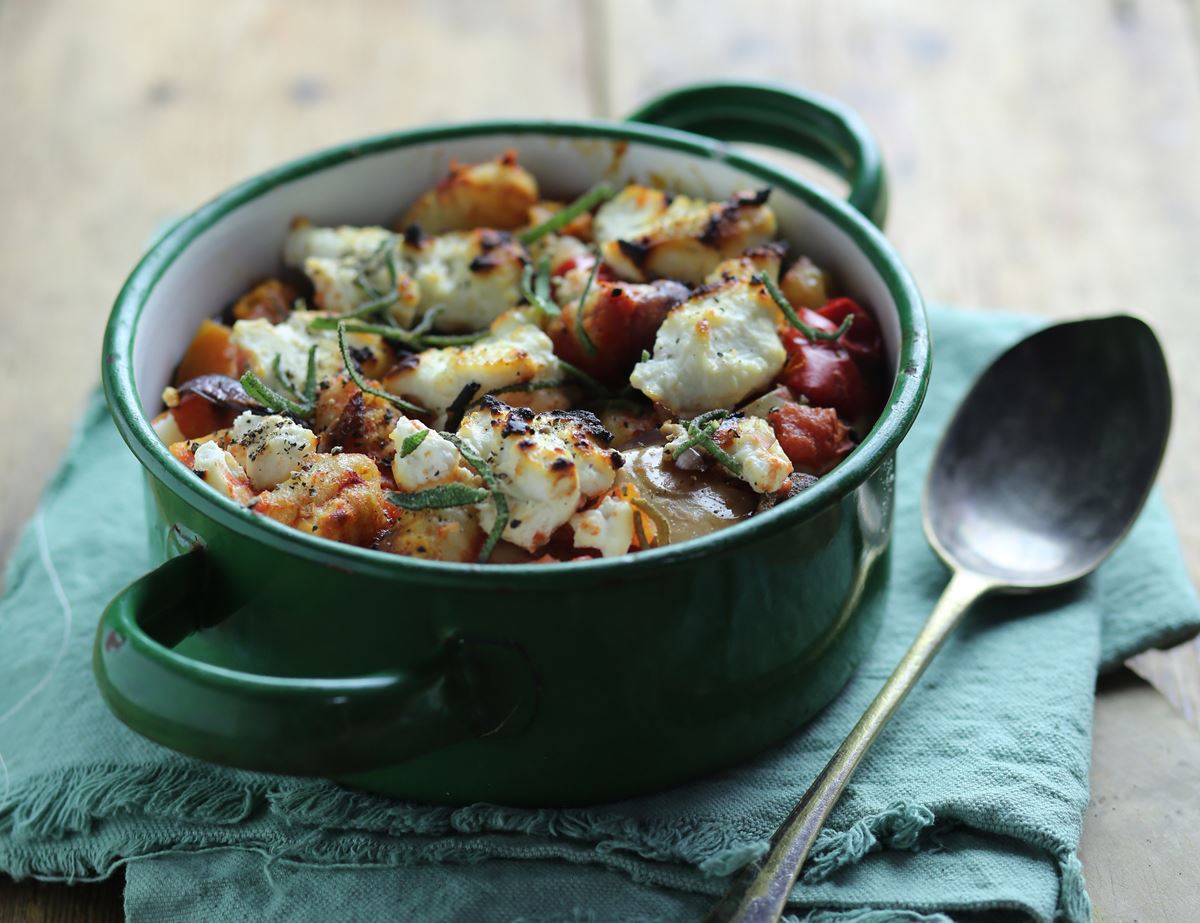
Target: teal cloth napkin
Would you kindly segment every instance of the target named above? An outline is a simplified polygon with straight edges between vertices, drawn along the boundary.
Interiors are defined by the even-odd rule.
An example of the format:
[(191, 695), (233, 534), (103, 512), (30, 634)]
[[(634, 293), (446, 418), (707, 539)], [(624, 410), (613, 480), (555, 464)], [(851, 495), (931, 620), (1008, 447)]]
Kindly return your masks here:
[[(920, 534), (919, 494), (931, 447), (970, 381), (998, 352), (1038, 325), (1028, 318), (942, 309), (932, 312), (937, 362), (926, 407), (900, 453), (893, 575), (885, 627), (869, 658), (837, 700), (788, 742), (742, 766), (657, 795), (584, 809), (528, 810), (481, 804), (458, 808), (406, 804), (343, 789), (325, 781), (254, 774), (195, 762), (143, 740), (117, 723), (100, 701), (90, 673), (90, 645), (98, 613), (115, 591), (148, 568), (140, 474), (97, 398), (10, 563), (0, 621), (0, 869), (14, 876), (85, 882), (127, 867), (126, 909), (129, 920), (357, 919), (586, 921), (697, 920), (740, 865), (763, 850), (766, 839), (855, 721), (926, 617), (947, 576)], [(1079, 589), (1051, 597), (1003, 600), (980, 608), (947, 647), (866, 760), (824, 832), (790, 908), (797, 918), (828, 923), (964, 919), (1089, 920), (1090, 912), (1076, 851), (1087, 798), (1092, 706), (1096, 674), (1144, 648), (1176, 642), (1200, 630), (1200, 608), (1184, 571), (1172, 526), (1156, 494), (1121, 550)]]

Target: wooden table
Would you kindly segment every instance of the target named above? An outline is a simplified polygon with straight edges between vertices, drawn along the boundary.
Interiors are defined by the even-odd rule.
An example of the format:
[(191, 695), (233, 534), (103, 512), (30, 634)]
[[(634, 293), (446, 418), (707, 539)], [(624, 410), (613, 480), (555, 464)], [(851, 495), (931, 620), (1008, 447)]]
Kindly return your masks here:
[[(1163, 480), (1194, 577), (1200, 576), (1200, 490), (1193, 475), (1200, 442), (1200, 322), (1195, 311), (1200, 275), (1200, 0), (1082, 2), (923, 0), (912, 2), (600, 2), (553, 0), (484, 5), (458, 0), (342, 2), (175, 3), (0, 0), (0, 263), (5, 331), (0, 350), (0, 557), (10, 548), (97, 377), (98, 344), (109, 304), (153, 227), (235, 181), (307, 150), (364, 135), (428, 122), (506, 115), (617, 117), (664, 88), (723, 75), (790, 81), (839, 97), (857, 108), (882, 140), (894, 183), (889, 233), (931, 300), (1036, 312), (1056, 319), (1132, 310), (1156, 325), (1175, 371), (1176, 423)], [(1191, 865), (1200, 845), (1200, 740), (1156, 693), (1128, 676), (1103, 685), (1098, 699), (1093, 788), (1082, 853), (1098, 915), (1105, 920), (1182, 920), (1200, 903)], [(0, 920), (119, 919), (120, 883), (82, 888), (0, 883)], [(1193, 644), (1132, 662), (1188, 720), (1200, 724), (1200, 648)]]

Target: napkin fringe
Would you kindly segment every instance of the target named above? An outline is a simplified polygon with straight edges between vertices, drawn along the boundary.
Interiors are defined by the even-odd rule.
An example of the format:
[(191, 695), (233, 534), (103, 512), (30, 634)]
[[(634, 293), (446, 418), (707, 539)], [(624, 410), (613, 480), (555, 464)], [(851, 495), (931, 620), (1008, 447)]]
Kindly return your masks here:
[[(15, 785), (0, 806), (0, 866), (16, 878), (66, 875), (71, 880), (106, 876), (115, 857), (141, 855), (157, 847), (151, 840), (121, 842), (110, 857), (67, 855), (49, 846), (91, 831), (96, 824), (133, 814), (231, 828), (267, 810), (284, 822), (308, 830), (439, 838), (464, 834), (515, 833), (584, 842), (601, 854), (628, 854), (655, 861), (687, 863), (711, 878), (729, 875), (767, 851), (766, 841), (746, 841), (697, 819), (680, 824), (647, 824), (631, 818), (587, 809), (522, 809), (483, 803), (461, 807), (406, 804), (324, 783), (303, 783), (291, 789), (266, 776), (260, 784), (213, 774), (209, 766), (179, 762), (153, 766), (90, 765), (48, 773), (24, 785)], [(428, 842), (398, 852), (360, 838), (306, 837), (300, 833), (279, 844), (281, 857), (351, 861), (404, 861), (486, 858), (458, 843)]]
[[(407, 805), (331, 785), (305, 785), (292, 789), (242, 784), (187, 762), (146, 767), (101, 765), (73, 768), (39, 777), (34, 784), (12, 791), (0, 808), (0, 863), (16, 878), (51, 875), (75, 881), (107, 874), (115, 856), (86, 859), (75, 852), (71, 869), (63, 869), (65, 853), (47, 849), (53, 860), (38, 857), (47, 844), (89, 831), (96, 822), (128, 813), (230, 827), (245, 821), (263, 808), (314, 830), (338, 829), (391, 835), (408, 834), (441, 837), (457, 834), (514, 833), (563, 838), (591, 844), (598, 853), (626, 853), (657, 861), (683, 861), (707, 876), (723, 878), (766, 853), (766, 841), (746, 842), (696, 820), (683, 825), (645, 825), (632, 819), (584, 809), (538, 810), (479, 804), (461, 807)], [(897, 801), (883, 811), (861, 818), (844, 831), (822, 830), (803, 881), (814, 884), (884, 848), (917, 851), (936, 841), (935, 813), (923, 804)], [(1060, 876), (1058, 919), (1078, 923), (1092, 919), (1080, 861), (1070, 848), (1051, 848)], [(880, 923), (897, 919), (895, 910), (855, 910), (848, 916), (806, 916), (803, 923)], [(303, 842), (308, 859), (323, 851), (345, 862), (365, 858), (346, 853), (364, 849), (327, 841), (320, 845), (302, 837), (291, 840), (293, 847)], [(450, 844), (428, 843), (417, 850), (425, 859), (468, 858)], [(150, 851), (154, 844), (128, 842), (119, 854), (130, 857)], [(939, 917), (914, 916), (911, 923), (940, 923)], [(42, 849), (21, 849), (22, 843), (38, 843)]]
[(1057, 919), (1073, 923), (1089, 923), (1092, 919), (1090, 899), (1087, 895), (1082, 864), (1076, 854), (1067, 848), (1055, 853), (1060, 875), (1060, 886)]
[(916, 851), (922, 848), (922, 835), (934, 825), (935, 813), (924, 805), (898, 801), (881, 812), (861, 818), (844, 831), (834, 831), (827, 828), (820, 833), (809, 860), (809, 867), (803, 878), (804, 883), (811, 884), (823, 881), (839, 868), (859, 862), (870, 853), (885, 848)]
[[(52, 866), (39, 860), (36, 850), (19, 849), (21, 841), (45, 844), (88, 831), (95, 823), (127, 812), (227, 827), (243, 822), (265, 807), (285, 820), (320, 830), (332, 829), (439, 837), (457, 834), (514, 833), (562, 838), (590, 843), (598, 853), (628, 853), (652, 860), (686, 862), (710, 878), (729, 875), (766, 853), (766, 841), (746, 842), (696, 820), (685, 825), (644, 825), (632, 819), (581, 809), (563, 811), (523, 809), (486, 804), (459, 807), (406, 805), (331, 785), (306, 785), (292, 789), (241, 784), (186, 762), (150, 766), (82, 766), (42, 776), (0, 805), (0, 841), (9, 840), (3, 863), (14, 877), (63, 873), (64, 854), (56, 851)], [(803, 882), (812, 885), (884, 848), (918, 851), (936, 835), (935, 813), (923, 804), (897, 801), (883, 811), (863, 817), (843, 831), (824, 830), (817, 841)], [(1060, 874), (1059, 920), (1090, 921), (1090, 902), (1085, 890), (1082, 866), (1072, 850), (1051, 848)], [(881, 916), (804, 917), (805, 923), (873, 923), (896, 918), (890, 909)], [(90, 867), (79, 855), (67, 878), (85, 878), (108, 869)], [(336, 850), (341, 861), (356, 858), (328, 841), (325, 851), (305, 842), (308, 853)], [(127, 843), (122, 853), (132, 856), (147, 851), (151, 844)], [(446, 845), (429, 843), (424, 849), (435, 852)]]
[(951, 918), (941, 913), (925, 914), (915, 911), (893, 908), (884, 909), (870, 908), (860, 908), (849, 910), (814, 910), (800, 918), (789, 916), (783, 917), (783, 923), (955, 923)]
[[(804, 884), (815, 884), (824, 881), (841, 868), (858, 863), (868, 855), (883, 849), (919, 851), (932, 839), (935, 848), (939, 846), (934, 812), (924, 805), (898, 801), (881, 812), (861, 818), (844, 831), (822, 830), (815, 845), (802, 880)], [(1092, 919), (1090, 899), (1087, 895), (1082, 864), (1073, 850), (1052, 845), (1048, 850), (1054, 857), (1060, 881), (1056, 919), (1070, 923), (1087, 923)], [(908, 920), (893, 910), (874, 911), (868, 909), (839, 915), (805, 916), (801, 923), (885, 923), (892, 920)], [(1035, 841), (1041, 837), (1031, 833), (1028, 838)], [(939, 915), (927, 919), (934, 921), (945, 919)], [(924, 917), (914, 916), (913, 921), (925, 921)]]
[(561, 838), (588, 843), (599, 853), (626, 853), (657, 861), (679, 861), (695, 866), (706, 876), (723, 878), (766, 853), (766, 841), (746, 841), (698, 820), (649, 825), (631, 818), (584, 809), (524, 809), (481, 803), (458, 808), (399, 804), (347, 789), (301, 789), (274, 791), (267, 795), (272, 810), (287, 820), (322, 829), (338, 828), (389, 834), (416, 834), (434, 837), (458, 834), (511, 833)]
[(38, 777), (34, 784), (12, 793), (6, 804), (0, 804), (0, 834), (15, 839), (59, 839), (89, 830), (95, 822), (127, 811), (222, 825), (233, 825), (247, 819), (254, 809), (255, 793), (247, 788), (231, 785), (228, 780), (184, 764), (169, 764), (154, 766), (123, 766), (97, 765), (72, 768)]

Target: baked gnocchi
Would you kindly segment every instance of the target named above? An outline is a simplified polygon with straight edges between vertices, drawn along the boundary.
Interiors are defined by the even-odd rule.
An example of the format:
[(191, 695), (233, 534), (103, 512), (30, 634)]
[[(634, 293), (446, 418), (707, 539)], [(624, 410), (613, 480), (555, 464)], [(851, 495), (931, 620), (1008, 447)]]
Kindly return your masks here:
[(456, 562), (547, 562), (623, 555), (697, 537), (754, 515), (806, 489), (850, 452), (881, 410), (885, 373), (879, 328), (868, 309), (837, 293), (835, 280), (804, 253), (789, 260), (766, 189), (740, 191), (724, 201), (710, 201), (647, 185), (597, 186), (570, 204), (544, 198), (537, 181), (510, 152), (488, 163), (452, 166), (446, 178), (411, 203), (397, 202), (394, 226), (318, 226), (298, 216), (283, 240), (280, 267), (198, 329), (153, 426), (177, 460), (231, 502), (309, 534), (401, 555)]

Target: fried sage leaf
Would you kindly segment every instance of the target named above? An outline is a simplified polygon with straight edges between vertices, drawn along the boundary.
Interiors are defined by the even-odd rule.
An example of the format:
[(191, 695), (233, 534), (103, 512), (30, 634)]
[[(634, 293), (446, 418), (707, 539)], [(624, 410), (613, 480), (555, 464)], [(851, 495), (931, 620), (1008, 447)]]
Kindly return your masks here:
[(471, 505), (484, 501), (491, 496), (491, 491), (459, 483), (441, 485), (421, 491), (409, 493), (389, 491), (387, 495), (388, 500), (396, 506), (406, 510), (439, 509)]

